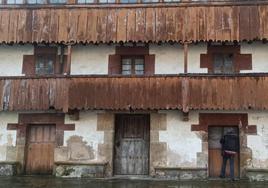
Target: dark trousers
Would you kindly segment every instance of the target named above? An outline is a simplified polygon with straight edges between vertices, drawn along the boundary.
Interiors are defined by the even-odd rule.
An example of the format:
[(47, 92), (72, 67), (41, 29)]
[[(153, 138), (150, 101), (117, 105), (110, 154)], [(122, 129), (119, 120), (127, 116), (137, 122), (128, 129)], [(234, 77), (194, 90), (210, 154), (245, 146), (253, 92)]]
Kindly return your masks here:
[(234, 178), (234, 156), (232, 155), (223, 155), (223, 159), (221, 171), (221, 175), (219, 176), (224, 177), (225, 177), (226, 167), (227, 162), (229, 159), (230, 167), (230, 175), (233, 180)]

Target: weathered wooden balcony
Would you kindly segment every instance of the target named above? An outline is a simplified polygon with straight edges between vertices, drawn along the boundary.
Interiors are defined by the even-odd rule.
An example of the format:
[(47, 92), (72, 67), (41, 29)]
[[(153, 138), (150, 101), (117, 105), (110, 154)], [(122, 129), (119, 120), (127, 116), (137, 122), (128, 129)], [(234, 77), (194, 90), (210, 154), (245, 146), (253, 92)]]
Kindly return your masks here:
[(0, 43), (31, 43), (35, 42), (39, 43), (43, 42), (48, 43), (95, 43), (126, 42), (131, 41), (154, 42), (217, 41), (243, 41), (264, 40), (268, 40), (268, 1), (238, 1), (196, 2), (187, 2), (150, 4), (101, 4), (84, 5), (86, 4), (68, 5), (0, 5)]
[(189, 110), (246, 110), (250, 109), (259, 110), (263, 110), (268, 109), (268, 74), (245, 74), (224, 76), (222, 75), (206, 75), (159, 75), (147, 77), (126, 77), (114, 76), (112, 77), (103, 75), (97, 76), (71, 76), (49, 77), (0, 77), (0, 111), (39, 110), (46, 110), (53, 109), (66, 112), (71, 109), (85, 110), (89, 109), (108, 110), (146, 110), (177, 109), (186, 112)]

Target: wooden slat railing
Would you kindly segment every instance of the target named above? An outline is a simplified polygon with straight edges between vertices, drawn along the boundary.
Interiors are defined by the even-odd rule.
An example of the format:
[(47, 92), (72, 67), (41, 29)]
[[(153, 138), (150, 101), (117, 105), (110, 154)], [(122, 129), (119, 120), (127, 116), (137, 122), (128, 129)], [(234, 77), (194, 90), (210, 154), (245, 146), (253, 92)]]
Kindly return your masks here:
[(192, 110), (246, 110), (250, 109), (259, 110), (264, 110), (268, 109), (268, 74), (247, 74), (245, 75), (222, 76), (210, 75), (159, 75), (148, 77), (124, 77), (116, 76), (112, 77), (106, 76), (71, 76), (35, 78), (13, 77), (0, 78), (0, 111), (35, 110), (47, 110), (51, 109), (60, 110), (66, 112), (71, 109), (86, 110), (155, 110), (176, 109), (185, 111)]

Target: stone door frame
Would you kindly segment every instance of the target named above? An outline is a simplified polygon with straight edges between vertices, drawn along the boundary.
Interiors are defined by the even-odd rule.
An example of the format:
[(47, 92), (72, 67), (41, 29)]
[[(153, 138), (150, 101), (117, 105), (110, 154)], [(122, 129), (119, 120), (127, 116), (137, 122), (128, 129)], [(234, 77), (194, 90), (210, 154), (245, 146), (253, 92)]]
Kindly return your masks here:
[[(208, 128), (212, 126), (238, 126), (239, 130), (240, 148), (240, 178), (245, 177), (246, 173), (246, 168), (248, 164), (250, 160), (251, 162), (252, 156), (251, 150), (247, 147), (247, 135), (256, 135), (257, 133), (257, 129), (256, 125), (248, 125), (248, 114), (246, 113), (200, 113), (199, 116), (199, 124), (195, 125), (192, 125), (191, 130), (194, 131), (200, 132), (200, 134), (204, 136), (202, 136), (202, 153), (207, 156), (207, 165), (208, 163)], [(208, 172), (209, 168), (207, 168)]]

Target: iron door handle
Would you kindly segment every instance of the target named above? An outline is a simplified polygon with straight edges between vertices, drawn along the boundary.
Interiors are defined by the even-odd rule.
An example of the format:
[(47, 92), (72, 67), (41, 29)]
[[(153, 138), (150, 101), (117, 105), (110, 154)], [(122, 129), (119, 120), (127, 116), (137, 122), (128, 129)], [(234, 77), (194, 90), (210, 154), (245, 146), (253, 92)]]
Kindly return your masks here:
[(120, 141), (117, 141), (116, 143), (116, 147), (120, 147)]

